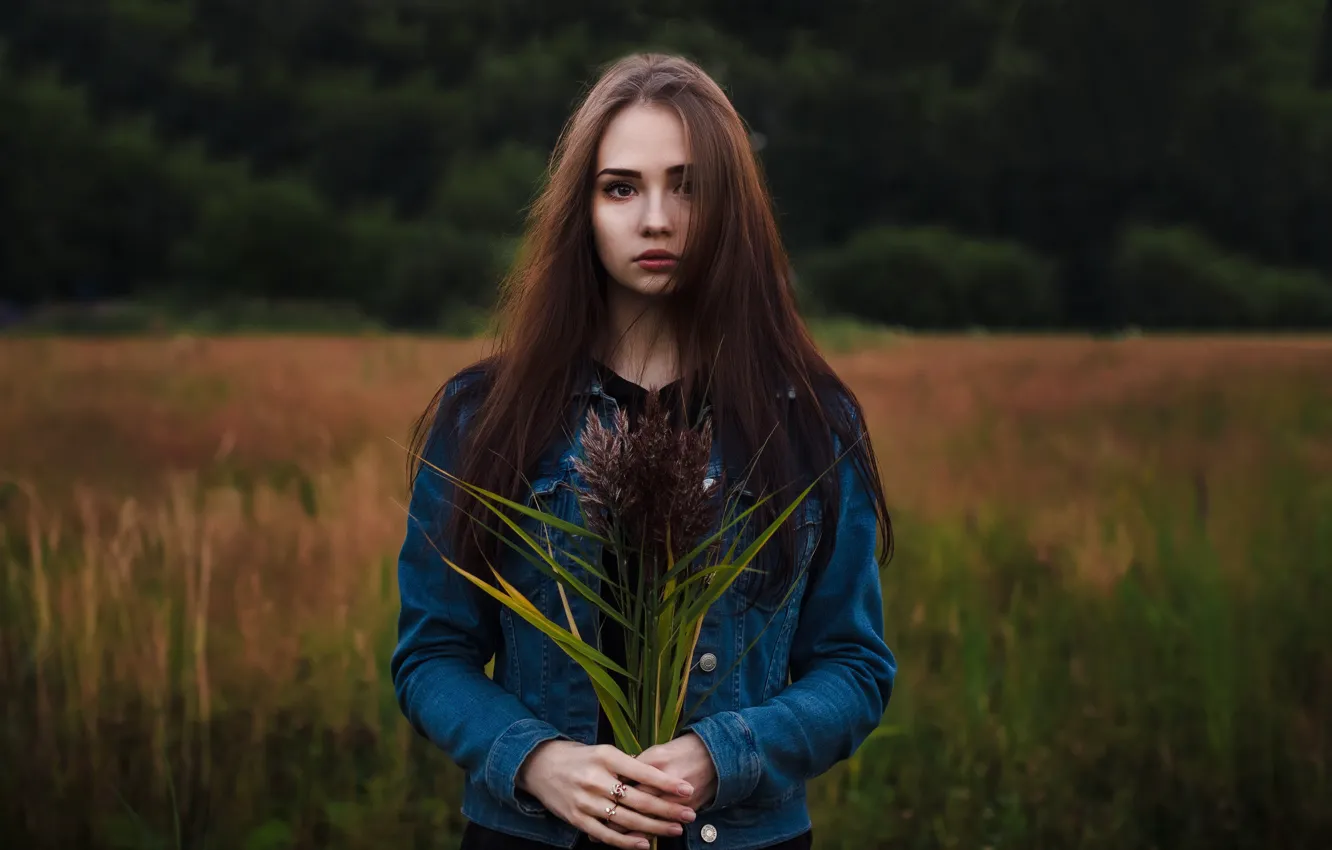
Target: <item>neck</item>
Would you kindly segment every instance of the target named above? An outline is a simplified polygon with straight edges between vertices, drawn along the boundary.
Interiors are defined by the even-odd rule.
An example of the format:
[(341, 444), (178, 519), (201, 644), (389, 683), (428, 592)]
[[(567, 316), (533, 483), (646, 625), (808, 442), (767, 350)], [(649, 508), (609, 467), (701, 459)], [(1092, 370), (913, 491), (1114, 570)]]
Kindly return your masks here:
[(679, 353), (675, 335), (667, 319), (660, 296), (644, 296), (612, 282), (608, 288), (608, 322), (598, 354), (602, 361), (618, 374), (650, 390), (664, 386), (679, 377)]

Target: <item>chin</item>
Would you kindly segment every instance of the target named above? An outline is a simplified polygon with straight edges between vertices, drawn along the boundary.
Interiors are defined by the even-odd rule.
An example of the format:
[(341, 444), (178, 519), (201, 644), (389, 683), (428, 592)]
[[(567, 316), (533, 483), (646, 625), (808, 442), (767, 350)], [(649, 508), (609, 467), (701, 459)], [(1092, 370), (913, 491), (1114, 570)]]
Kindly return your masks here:
[(668, 294), (673, 288), (673, 282), (669, 275), (661, 274), (645, 275), (641, 272), (630, 278), (628, 282), (617, 281), (621, 287), (637, 295), (647, 297), (654, 297)]

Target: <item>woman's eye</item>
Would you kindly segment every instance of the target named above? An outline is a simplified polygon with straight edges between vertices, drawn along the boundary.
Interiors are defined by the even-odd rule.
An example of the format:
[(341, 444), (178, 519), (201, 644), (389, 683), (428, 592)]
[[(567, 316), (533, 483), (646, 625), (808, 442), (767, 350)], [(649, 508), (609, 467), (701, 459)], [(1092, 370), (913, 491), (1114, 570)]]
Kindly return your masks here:
[(692, 194), (692, 185), (689, 181), (685, 181), (678, 186), (678, 191), (682, 194), (687, 195)]
[[(628, 193), (633, 191), (633, 187), (626, 183), (620, 182), (616, 182), (606, 186), (604, 190), (606, 194), (613, 198), (625, 198), (629, 196)], [(620, 190), (627, 190), (627, 192), (621, 193)]]

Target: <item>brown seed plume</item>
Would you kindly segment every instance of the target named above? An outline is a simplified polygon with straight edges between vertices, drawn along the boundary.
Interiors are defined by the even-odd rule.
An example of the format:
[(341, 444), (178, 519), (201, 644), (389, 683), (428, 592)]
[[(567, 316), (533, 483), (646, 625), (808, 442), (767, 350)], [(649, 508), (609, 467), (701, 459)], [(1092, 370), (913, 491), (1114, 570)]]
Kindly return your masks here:
[(669, 410), (662, 405), (658, 392), (649, 394), (644, 411), (632, 429), (623, 410), (616, 413), (612, 428), (604, 426), (595, 412), (590, 412), (583, 439), (584, 458), (573, 461), (586, 484), (579, 496), (590, 528), (606, 537), (618, 533), (627, 547), (637, 550), (642, 543), (644, 562), (664, 565), (668, 532), (673, 554), (678, 557), (693, 549), (702, 537), (712, 530), (718, 509), (717, 501), (709, 496), (702, 483), (707, 473), (712, 440), (712, 422), (706, 419), (699, 430), (678, 429), (672, 426)]

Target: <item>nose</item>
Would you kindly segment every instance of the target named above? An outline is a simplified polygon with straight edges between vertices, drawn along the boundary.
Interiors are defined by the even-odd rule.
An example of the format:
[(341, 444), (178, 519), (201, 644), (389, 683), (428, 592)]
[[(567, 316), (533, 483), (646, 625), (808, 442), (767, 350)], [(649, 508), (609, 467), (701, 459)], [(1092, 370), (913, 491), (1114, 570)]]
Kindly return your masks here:
[(651, 191), (646, 194), (646, 201), (642, 208), (643, 212), (641, 223), (641, 229), (644, 235), (662, 235), (670, 233), (672, 226), (670, 211), (667, 207), (667, 200), (662, 191)]

